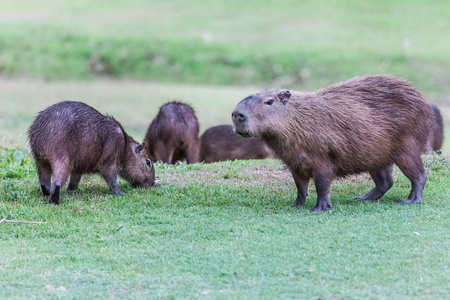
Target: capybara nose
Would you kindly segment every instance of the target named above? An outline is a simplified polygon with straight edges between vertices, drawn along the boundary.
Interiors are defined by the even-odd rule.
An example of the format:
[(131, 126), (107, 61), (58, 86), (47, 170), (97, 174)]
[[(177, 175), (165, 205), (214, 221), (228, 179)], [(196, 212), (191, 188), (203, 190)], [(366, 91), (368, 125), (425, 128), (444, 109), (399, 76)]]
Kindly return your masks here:
[(234, 120), (238, 120), (236, 121), (241, 122), (245, 121), (246, 118), (245, 115), (241, 114), (242, 113), (233, 112), (232, 115), (232, 119)]

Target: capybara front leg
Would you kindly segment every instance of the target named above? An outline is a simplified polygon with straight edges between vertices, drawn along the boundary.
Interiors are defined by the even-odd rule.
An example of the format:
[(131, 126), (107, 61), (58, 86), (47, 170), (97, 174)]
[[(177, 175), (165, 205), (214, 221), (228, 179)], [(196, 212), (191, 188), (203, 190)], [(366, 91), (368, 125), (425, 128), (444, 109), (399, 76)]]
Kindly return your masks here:
[(82, 176), (81, 174), (76, 173), (72, 172), (70, 176), (70, 178), (68, 186), (67, 191), (73, 191), (77, 189)]
[(298, 207), (304, 204), (307, 196), (308, 194), (308, 190), (309, 178), (303, 178), (300, 176), (294, 173), (292, 173), (296, 186), (298, 191), (296, 201), (290, 206), (293, 207)]
[(393, 184), (393, 180), (392, 175), (393, 165), (390, 165), (382, 169), (369, 172), (371, 176), (375, 183), (375, 187), (366, 194), (367, 195), (361, 196), (353, 197), (354, 200), (375, 200), (380, 198), (391, 188)]
[(319, 173), (314, 176), (314, 180), (316, 188), (317, 194), (317, 201), (316, 206), (311, 209), (311, 211), (326, 211), (330, 208), (332, 208), (331, 202), (330, 199), (330, 194), (331, 176), (324, 175), (324, 174)]

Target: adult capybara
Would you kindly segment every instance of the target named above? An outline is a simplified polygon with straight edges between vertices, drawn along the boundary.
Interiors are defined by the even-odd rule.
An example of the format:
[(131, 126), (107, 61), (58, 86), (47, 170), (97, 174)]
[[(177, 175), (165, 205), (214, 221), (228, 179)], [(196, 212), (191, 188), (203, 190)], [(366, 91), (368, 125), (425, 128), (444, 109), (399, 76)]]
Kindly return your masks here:
[(260, 139), (254, 138), (244, 138), (234, 132), (232, 125), (220, 125), (209, 128), (205, 131), (200, 138), (200, 160), (209, 163), (221, 161), (241, 159), (263, 159), (273, 157), (273, 153)]
[(146, 134), (145, 141), (150, 158), (154, 161), (161, 161), (170, 164), (175, 164), (176, 162), (185, 160), (189, 164), (198, 162), (199, 150), (199, 124), (192, 107), (181, 102), (173, 101), (161, 106), (158, 114), (149, 126)]
[(436, 151), (441, 149), (442, 147), (444, 137), (443, 134), (443, 119), (440, 111), (438, 107), (432, 104), (430, 104), (431, 107), (433, 111), (434, 120), (435, 124), (434, 130), (431, 137), (432, 137), (432, 142), (431, 147), (432, 145), (432, 151)]
[(330, 200), (330, 184), (333, 178), (364, 172), (369, 172), (376, 186), (365, 195), (354, 199), (369, 200), (381, 198), (393, 184), (392, 171), (394, 163), (411, 180), (412, 186), (409, 196), (400, 203), (420, 203), (427, 176), (420, 156), (430, 148), (428, 138), (434, 127), (431, 107), (423, 98), (420, 92), (413, 87), (409, 83), (394, 77), (380, 75), (359, 77), (321, 89), (313, 93), (273, 90), (251, 95), (240, 102), (232, 113), (235, 132), (245, 137), (259, 137), (282, 159), (292, 172), (298, 193), (294, 206), (304, 205), (306, 197), (309, 179), (313, 178), (317, 192), (317, 203), (312, 211), (325, 211), (332, 206)]
[[(60, 190), (70, 176), (68, 190), (73, 190), (77, 188), (83, 174), (90, 173), (99, 173), (103, 177), (114, 194), (120, 194), (121, 192), (117, 184), (117, 174), (130, 183), (135, 187), (148, 187), (153, 185), (155, 180), (154, 168), (145, 151), (145, 144), (140, 144), (127, 134), (119, 122), (109, 116), (105, 116), (85, 103), (73, 101), (64, 101), (53, 105), (40, 112), (28, 131), (29, 142), (37, 167), (40, 184), (44, 195), (49, 195), (52, 203), (59, 204), (60, 196)], [(53, 183), (50, 181), (53, 173)]]

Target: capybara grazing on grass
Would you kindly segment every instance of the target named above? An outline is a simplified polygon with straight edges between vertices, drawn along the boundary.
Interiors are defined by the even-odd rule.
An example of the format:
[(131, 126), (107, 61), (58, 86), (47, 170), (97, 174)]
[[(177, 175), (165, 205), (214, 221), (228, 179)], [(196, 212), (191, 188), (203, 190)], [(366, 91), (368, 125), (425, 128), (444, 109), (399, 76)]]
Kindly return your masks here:
[(273, 157), (273, 153), (259, 138), (244, 138), (234, 132), (232, 125), (220, 125), (209, 128), (205, 131), (200, 138), (200, 161), (208, 163), (230, 160), (243, 159), (263, 159)]
[(376, 186), (365, 195), (354, 199), (371, 200), (381, 198), (393, 184), (392, 169), (395, 163), (410, 180), (412, 184), (410, 195), (399, 203), (420, 203), (427, 176), (420, 155), (429, 149), (429, 135), (434, 131), (433, 114), (430, 106), (418, 91), (407, 82), (393, 77), (380, 75), (358, 77), (309, 93), (281, 90), (264, 91), (247, 97), (238, 104), (232, 114), (235, 132), (245, 137), (260, 137), (288, 167), (292, 173), (298, 192), (294, 206), (304, 205), (310, 177), (314, 180), (317, 192), (317, 203), (311, 211), (325, 211), (332, 207), (330, 200), (330, 184), (333, 178), (364, 172), (369, 172)]
[[(69, 191), (77, 188), (83, 174), (90, 173), (99, 173), (103, 177), (114, 194), (122, 193), (117, 184), (117, 173), (135, 187), (148, 187), (153, 185), (155, 180), (154, 168), (145, 151), (145, 144), (140, 144), (127, 134), (119, 122), (108, 116), (103, 115), (93, 108), (81, 102), (71, 101), (64, 101), (53, 105), (40, 112), (28, 131), (28, 135), (32, 153), (34, 157), (43, 194), (50, 195), (50, 203), (59, 204), (61, 188), (65, 183), (70, 174), (70, 179), (68, 187)], [(50, 181), (53, 173), (53, 182)]]
[(199, 124), (194, 111), (191, 106), (177, 101), (173, 101), (161, 106), (158, 114), (149, 126), (146, 135), (145, 140), (150, 158), (154, 161), (161, 161), (170, 164), (174, 164), (178, 161), (186, 160), (187, 164), (192, 164), (198, 162), (199, 150)]
[(441, 149), (442, 147), (444, 137), (443, 134), (443, 119), (440, 111), (438, 107), (432, 104), (430, 104), (431, 107), (433, 111), (433, 113), (435, 124), (434, 131), (432, 134), (432, 151), (436, 151)]

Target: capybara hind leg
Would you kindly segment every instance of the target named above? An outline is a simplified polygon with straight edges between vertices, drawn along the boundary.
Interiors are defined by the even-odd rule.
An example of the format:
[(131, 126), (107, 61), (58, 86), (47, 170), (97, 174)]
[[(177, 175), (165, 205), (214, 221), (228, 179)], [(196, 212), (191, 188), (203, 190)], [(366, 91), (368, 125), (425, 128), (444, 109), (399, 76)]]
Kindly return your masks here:
[(308, 194), (308, 190), (309, 178), (303, 178), (300, 176), (293, 173), (292, 172), (294, 180), (298, 191), (296, 201), (290, 206), (293, 207), (298, 207), (304, 204), (307, 196)]
[(317, 201), (316, 206), (311, 209), (311, 211), (326, 211), (330, 208), (332, 208), (331, 202), (330, 199), (330, 194), (331, 176), (327, 176), (323, 174), (316, 174), (314, 177), (315, 187), (316, 185), (317, 197)]
[(50, 202), (54, 204), (59, 204), (60, 202), (60, 192), (62, 187), (65, 183), (66, 182), (69, 175), (69, 165), (67, 161), (64, 161), (60, 160), (52, 164), (53, 172), (53, 180), (51, 192), (50, 197)]
[(411, 182), (411, 191), (407, 199), (402, 200), (399, 204), (414, 203), (420, 203), (425, 185), (427, 176), (421, 157), (418, 155), (414, 157), (409, 157), (405, 156), (401, 157), (395, 162), (400, 169)]
[(191, 143), (191, 144), (187, 152), (186, 153), (186, 160), (187, 164), (193, 164), (198, 162), (199, 160), (199, 148), (197, 143)]
[(76, 173), (72, 172), (70, 176), (70, 178), (68, 186), (67, 191), (73, 191), (77, 189), (82, 176), (81, 174)]
[(43, 161), (36, 161), (36, 163), (38, 171), (38, 175), (41, 188), (42, 192), (44, 196), (49, 196), (50, 194), (51, 184), (51, 180), (52, 170), (50, 165), (49, 162)]
[(364, 196), (359, 196), (352, 198), (355, 200), (375, 200), (380, 198), (391, 188), (393, 184), (393, 180), (392, 176), (393, 164), (387, 167), (380, 170), (372, 171), (369, 172), (371, 176), (375, 183), (375, 187)]

